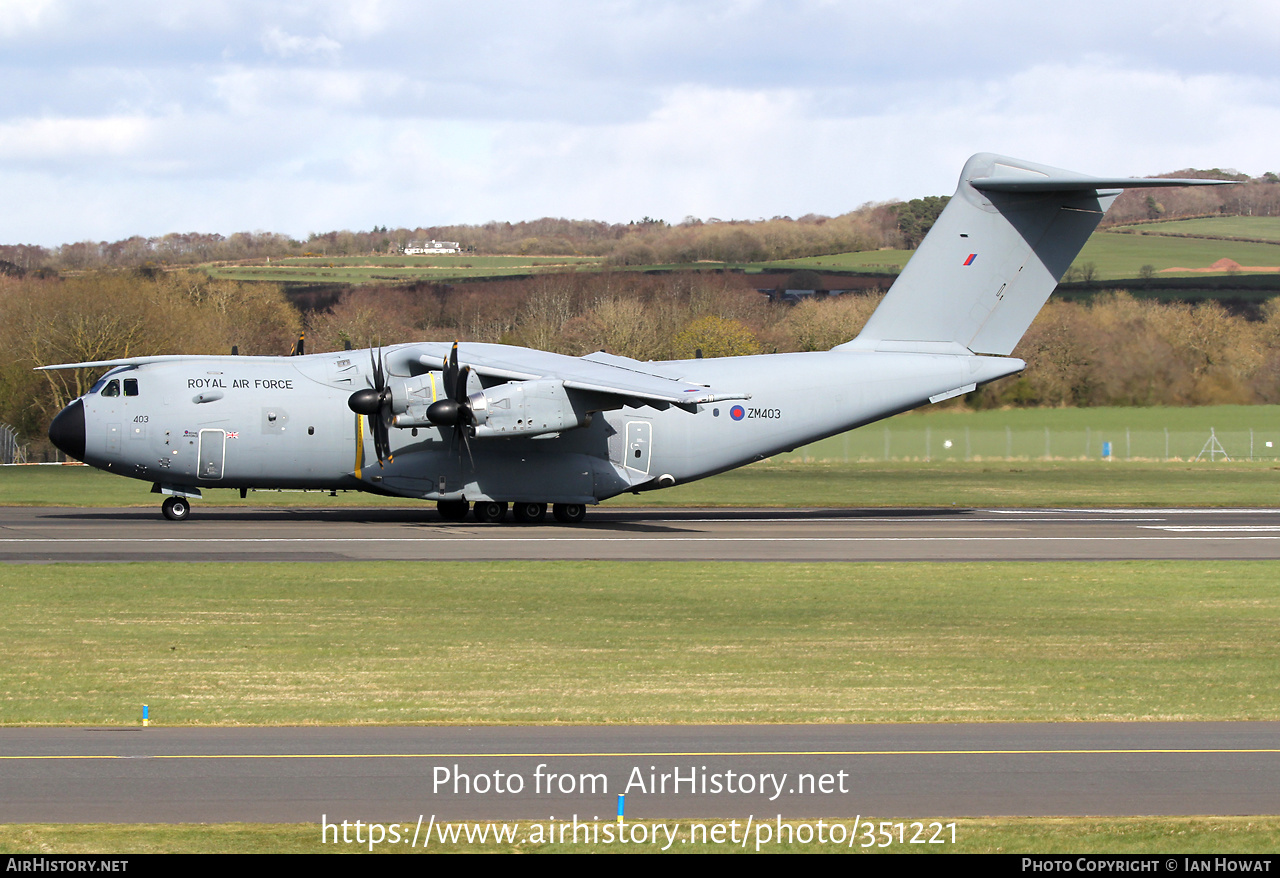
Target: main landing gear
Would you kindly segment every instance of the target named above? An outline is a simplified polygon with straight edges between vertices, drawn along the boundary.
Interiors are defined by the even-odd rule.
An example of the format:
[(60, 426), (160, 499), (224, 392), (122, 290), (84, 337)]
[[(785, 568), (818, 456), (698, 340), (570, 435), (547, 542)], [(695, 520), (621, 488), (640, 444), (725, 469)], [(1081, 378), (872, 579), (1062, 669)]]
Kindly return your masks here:
[[(449, 522), (463, 522), (470, 512), (478, 523), (499, 523), (504, 522), (509, 506), (506, 502), (484, 501), (475, 502), (474, 507), (467, 501), (463, 500), (437, 500), (437, 509), (442, 519)], [(521, 524), (539, 524), (544, 522), (549, 504), (521, 502), (510, 506), (513, 520)], [(574, 524), (582, 522), (586, 515), (586, 506), (582, 504), (554, 504), (552, 508), (553, 516), (559, 523)]]
[(171, 521), (183, 521), (187, 519), (190, 513), (190, 505), (187, 499), (183, 497), (171, 496), (162, 503), (162, 511), (165, 518)]
[(446, 521), (455, 522), (459, 522), (464, 521), (470, 509), (470, 504), (465, 500), (442, 500), (437, 502), (437, 509), (442, 519)]
[(582, 504), (554, 504), (553, 509), (553, 514), (556, 520), (562, 523), (571, 524), (577, 524), (584, 520), (586, 513), (586, 506)]

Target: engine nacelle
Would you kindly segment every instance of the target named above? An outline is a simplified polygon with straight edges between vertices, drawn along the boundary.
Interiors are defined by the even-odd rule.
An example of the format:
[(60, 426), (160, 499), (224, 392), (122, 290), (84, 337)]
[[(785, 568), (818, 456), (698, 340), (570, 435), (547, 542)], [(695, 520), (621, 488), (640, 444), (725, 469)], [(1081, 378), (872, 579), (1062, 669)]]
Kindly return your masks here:
[(579, 428), (590, 423), (591, 413), (577, 410), (560, 380), (549, 379), (510, 382), (469, 395), (468, 400), (475, 422), (475, 434), (476, 438), (508, 436), (531, 436)]
[(391, 400), (392, 425), (402, 428), (432, 426), (431, 422), (426, 415), (427, 408), (438, 398), (444, 398), (442, 375), (437, 371), (406, 379), (393, 379), (388, 385), (392, 391)]

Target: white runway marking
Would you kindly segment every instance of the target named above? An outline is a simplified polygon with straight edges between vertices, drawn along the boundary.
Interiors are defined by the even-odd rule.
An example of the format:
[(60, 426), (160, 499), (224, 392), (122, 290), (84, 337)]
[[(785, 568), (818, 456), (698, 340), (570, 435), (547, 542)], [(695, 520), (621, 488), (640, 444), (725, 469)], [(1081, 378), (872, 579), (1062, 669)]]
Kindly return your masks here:
[(1165, 526), (1143, 525), (1143, 529), (1153, 529), (1179, 533), (1198, 532), (1280, 532), (1280, 526), (1241, 525), (1237, 526)]
[(1225, 535), (1196, 537), (1141, 535), (1116, 537), (1094, 536), (926, 537), (757, 537), (671, 536), (595, 537), (485, 537), (472, 535), (457, 537), (344, 537), (306, 538), (38, 538), (0, 539), (0, 545), (36, 543), (159, 543), (204, 544), (273, 543), (436, 543), (441, 542), (492, 543), (594, 543), (617, 542), (842, 542), (847, 543), (926, 542), (1083, 542), (1278, 540), (1280, 536)]

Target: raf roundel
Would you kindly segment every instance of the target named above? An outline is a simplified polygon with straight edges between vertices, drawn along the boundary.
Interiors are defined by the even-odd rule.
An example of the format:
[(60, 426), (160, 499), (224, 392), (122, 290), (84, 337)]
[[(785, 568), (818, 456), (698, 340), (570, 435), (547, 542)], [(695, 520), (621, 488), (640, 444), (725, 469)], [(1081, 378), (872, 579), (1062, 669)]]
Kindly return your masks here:
[(736, 421), (743, 419), (745, 415), (745, 409), (739, 405), (734, 405), (730, 411), (731, 418)]

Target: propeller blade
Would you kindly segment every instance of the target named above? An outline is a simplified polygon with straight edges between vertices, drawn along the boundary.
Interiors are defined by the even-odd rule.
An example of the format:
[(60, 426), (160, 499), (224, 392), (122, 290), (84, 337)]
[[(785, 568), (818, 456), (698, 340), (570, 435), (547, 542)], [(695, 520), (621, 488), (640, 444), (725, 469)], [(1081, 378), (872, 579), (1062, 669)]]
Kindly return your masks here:
[(458, 343), (456, 340), (452, 347), (450, 355), (446, 360), (443, 369), (443, 381), (446, 392), (450, 394), (452, 399), (452, 393), (458, 372)]
[(469, 366), (464, 366), (457, 374), (451, 395), (452, 399), (469, 412), (467, 388), (467, 384), (471, 369)]
[(393, 460), (390, 450), (389, 425), (393, 416), (391, 411), (392, 393), (385, 380), (386, 374), (383, 368), (380, 346), (375, 354), (374, 349), (370, 348), (372, 387), (354, 392), (348, 399), (348, 406), (354, 412), (366, 417), (374, 440), (375, 453), (381, 469), (383, 462)]

